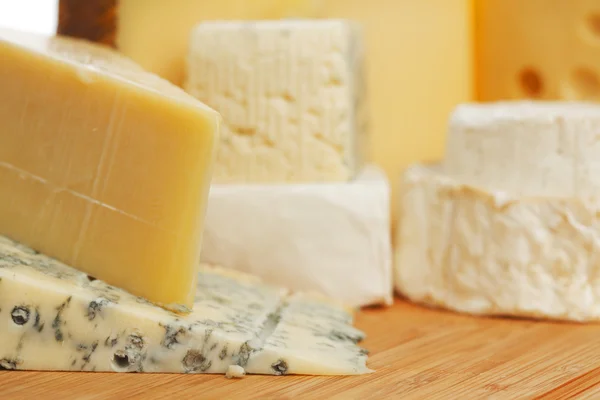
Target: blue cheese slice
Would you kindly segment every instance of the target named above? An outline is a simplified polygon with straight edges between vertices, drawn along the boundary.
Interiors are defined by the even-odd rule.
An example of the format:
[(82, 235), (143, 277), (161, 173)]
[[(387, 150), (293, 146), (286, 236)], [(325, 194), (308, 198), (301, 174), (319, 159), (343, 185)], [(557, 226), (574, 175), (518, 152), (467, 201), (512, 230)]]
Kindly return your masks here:
[[(364, 332), (352, 327), (352, 314), (341, 305), (315, 294), (296, 293), (285, 300), (285, 304), (282, 310), (278, 314), (279, 322), (274, 329), (272, 335), (265, 340), (262, 351), (250, 359), (246, 367), (248, 371), (264, 374), (318, 374), (324, 369), (333, 374), (347, 374), (348, 366), (359, 366), (365, 363), (367, 353), (365, 349), (357, 348), (356, 344), (365, 338)], [(281, 348), (285, 348), (287, 353), (286, 357), (278, 357)], [(320, 360), (319, 365), (315, 364), (313, 360)], [(356, 369), (354, 373), (359, 373), (362, 369)], [(277, 363), (272, 363), (272, 359), (277, 359)]]
[(183, 316), (153, 305), (143, 299), (98, 280), (0, 235), (0, 369), (87, 371), (197, 373), (226, 373), (232, 365), (242, 367), (247, 373), (281, 375), (286, 374), (308, 374), (341, 375), (368, 373), (365, 351), (356, 345), (365, 335), (352, 327), (352, 313), (339, 305), (310, 294), (289, 294), (286, 290), (266, 285), (253, 276), (209, 266), (202, 266), (194, 308), (190, 314)]

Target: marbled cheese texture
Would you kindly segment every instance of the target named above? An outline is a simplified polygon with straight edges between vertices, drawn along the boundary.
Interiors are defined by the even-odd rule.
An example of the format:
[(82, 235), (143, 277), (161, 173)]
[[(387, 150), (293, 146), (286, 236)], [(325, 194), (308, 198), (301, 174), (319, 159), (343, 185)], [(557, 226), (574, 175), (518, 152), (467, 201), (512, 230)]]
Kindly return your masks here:
[(220, 183), (258, 182), (303, 182), (346, 181), (354, 177), (362, 164), (365, 151), (366, 116), (362, 37), (360, 28), (351, 22), (340, 20), (281, 20), (245, 22), (241, 21), (205, 22), (198, 25), (191, 34), (185, 88), (191, 94), (219, 111), (224, 119), (213, 181)]
[[(199, 373), (226, 373), (232, 365), (241, 367), (248, 373), (280, 375), (289, 374), (304, 374), (345, 375), (371, 372), (366, 366), (366, 351), (355, 345), (365, 337), (363, 333), (352, 327), (352, 313), (338, 304), (314, 294), (301, 293), (289, 294), (286, 290), (265, 285), (252, 276), (208, 266), (202, 266), (193, 311), (186, 315), (178, 315), (69, 267), (0, 235), (0, 369), (88, 371)], [(242, 371), (234, 367), (234, 372), (239, 375)]]

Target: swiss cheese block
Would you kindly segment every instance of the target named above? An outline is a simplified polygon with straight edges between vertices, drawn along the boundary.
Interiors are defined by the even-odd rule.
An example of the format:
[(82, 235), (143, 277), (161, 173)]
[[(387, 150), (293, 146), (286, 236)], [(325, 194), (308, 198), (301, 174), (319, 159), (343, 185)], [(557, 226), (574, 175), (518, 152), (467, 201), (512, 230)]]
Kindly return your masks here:
[(0, 234), (13, 238), (92, 275), (166, 307), (183, 311), (193, 303), (201, 236), (220, 117), (217, 113), (164, 80), (146, 72), (132, 62), (107, 49), (73, 39), (38, 36), (2, 30), (0, 36)]
[(471, 104), (458, 107), (451, 119), (445, 163), (431, 166), (415, 164), (403, 174), (395, 269), (395, 286), (398, 291), (414, 301), (474, 314), (505, 315), (584, 321), (600, 319), (600, 266), (598, 259), (600, 248), (600, 185), (597, 177), (600, 129), (600, 106), (584, 103), (519, 101), (480, 105)]
[(347, 183), (260, 185), (225, 185), (213, 184), (210, 192), (201, 260), (259, 276), (269, 283), (281, 285), (296, 290), (314, 290), (352, 305), (390, 304), (392, 300), (392, 278), (389, 221), (389, 186), (384, 173), (378, 168), (371, 166), (362, 171), (356, 180)]
[(369, 145), (367, 159), (381, 166), (394, 182), (393, 192), (397, 193), (397, 175), (411, 163), (426, 160), (439, 160), (443, 155), (447, 117), (455, 105), (473, 99), (473, 19), (472, 0), (380, 0), (371, 2), (363, 0), (170, 0), (110, 0), (118, 5), (108, 8), (105, 0), (60, 0), (62, 10), (58, 29), (66, 33), (110, 42), (145, 68), (179, 84), (185, 81), (185, 61), (188, 51), (188, 42), (192, 28), (201, 21), (219, 19), (271, 19), (295, 17), (324, 18), (344, 18), (354, 20), (362, 26), (365, 37), (367, 85), (366, 99), (369, 104)]
[(478, 100), (485, 101), (528, 98), (533, 99), (600, 100), (600, 55), (597, 50), (600, 39), (600, 15), (597, 0), (574, 0), (560, 1), (534, 0), (476, 0), (476, 19), (475, 48)]
[(448, 132), (447, 149), (444, 159), (444, 171), (464, 183), (489, 189), (505, 191), (512, 195), (535, 196), (600, 196), (600, 107), (592, 103), (567, 102), (514, 101), (510, 102), (477, 103), (460, 105), (451, 115)]
[(191, 94), (220, 112), (224, 119), (214, 178), (215, 183), (346, 181), (354, 177), (363, 160), (365, 130), (362, 38), (356, 25), (340, 20), (283, 20), (285, 21), (225, 22), (206, 22), (199, 25), (192, 31), (188, 59), (188, 72), (185, 89)]
[(202, 266), (192, 313), (182, 316), (151, 304), (144, 299), (112, 286), (0, 236), (0, 369), (130, 372), (195, 373), (245, 373), (279, 375), (293, 374), (350, 375), (371, 372), (366, 366), (366, 352), (355, 344), (365, 337), (362, 332), (352, 327), (353, 315), (344, 306), (314, 294), (304, 293), (289, 294), (286, 290), (263, 284), (255, 277), (209, 266)]

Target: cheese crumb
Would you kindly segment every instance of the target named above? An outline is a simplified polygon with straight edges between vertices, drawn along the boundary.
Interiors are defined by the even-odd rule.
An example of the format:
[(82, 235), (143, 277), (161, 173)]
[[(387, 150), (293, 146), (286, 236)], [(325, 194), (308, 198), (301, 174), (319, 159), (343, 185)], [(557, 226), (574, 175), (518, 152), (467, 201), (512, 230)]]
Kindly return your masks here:
[(226, 378), (230, 379), (233, 378), (241, 378), (246, 375), (244, 368), (238, 365), (230, 365), (226, 373)]

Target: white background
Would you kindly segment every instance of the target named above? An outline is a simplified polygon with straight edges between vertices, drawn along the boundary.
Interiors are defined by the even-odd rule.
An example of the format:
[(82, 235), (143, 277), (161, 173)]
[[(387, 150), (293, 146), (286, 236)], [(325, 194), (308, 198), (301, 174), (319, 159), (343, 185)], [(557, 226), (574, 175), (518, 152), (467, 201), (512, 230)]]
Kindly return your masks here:
[(51, 34), (55, 33), (57, 21), (58, 0), (0, 0), (0, 28), (8, 28), (46, 34)]

